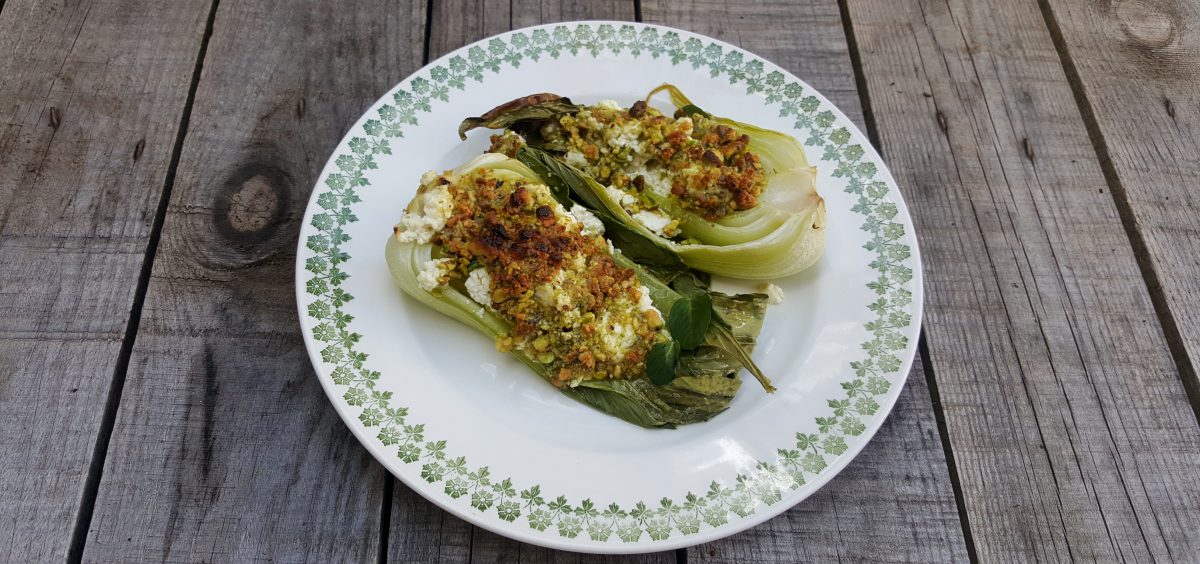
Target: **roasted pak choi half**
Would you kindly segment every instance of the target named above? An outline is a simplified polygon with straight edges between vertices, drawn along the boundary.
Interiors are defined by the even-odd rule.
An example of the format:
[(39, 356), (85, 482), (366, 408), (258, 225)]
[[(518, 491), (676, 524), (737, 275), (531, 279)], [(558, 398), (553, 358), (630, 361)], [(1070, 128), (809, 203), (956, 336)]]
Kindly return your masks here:
[(704, 275), (685, 269), (645, 268), (614, 250), (603, 236), (605, 226), (583, 206), (575, 205), (562, 192), (556, 193), (523, 163), (499, 154), (486, 154), (454, 170), (425, 174), (415, 197), (407, 207), (386, 246), (386, 261), (399, 288), (424, 304), (487, 335), (500, 351), (508, 352), (570, 397), (611, 415), (644, 427), (670, 427), (707, 420), (726, 408), (740, 386), (739, 369), (748, 368), (769, 392), (774, 389), (749, 357), (765, 313), (767, 299), (764, 294), (727, 295), (709, 290)]
[[(493, 136), (490, 151), (515, 157), (568, 186), (574, 198), (596, 211), (610, 228), (614, 222), (622, 225), (629, 238), (658, 247), (656, 254), (666, 254), (694, 269), (744, 279), (766, 280), (794, 274), (816, 263), (824, 248), (825, 207), (815, 188), (816, 168), (809, 165), (801, 144), (790, 135), (715, 116), (697, 107), (675, 87), (666, 83), (627, 109), (609, 101), (585, 107), (553, 94), (538, 94), (514, 100), (460, 124), (460, 136), (477, 127), (504, 130)], [(658, 92), (667, 92), (676, 111), (669, 116), (648, 104)], [(638, 248), (624, 248), (629, 255), (643, 262), (652, 259), (637, 254)]]

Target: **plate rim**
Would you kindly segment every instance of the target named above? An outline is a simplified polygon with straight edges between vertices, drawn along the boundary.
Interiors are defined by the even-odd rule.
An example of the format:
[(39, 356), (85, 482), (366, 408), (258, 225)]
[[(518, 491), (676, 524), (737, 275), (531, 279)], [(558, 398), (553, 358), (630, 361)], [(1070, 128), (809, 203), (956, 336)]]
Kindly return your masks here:
[[(883, 425), (898, 400), (914, 363), (924, 310), (923, 265), (915, 227), (899, 186), (868, 137), (832, 102), (805, 81), (763, 57), (719, 39), (673, 27), (637, 22), (602, 20), (583, 20), (535, 25), (503, 32), (475, 41), (447, 53), (403, 78), (367, 107), (334, 148), (316, 180), (308, 200), (298, 236), (294, 283), (298, 320), (310, 362), (330, 403), (360, 444), (398, 480), (438, 507), (472, 524), (508, 538), (553, 549), (598, 554), (632, 554), (663, 551), (692, 546), (724, 538), (760, 524), (787, 511), (822, 488), (856, 458)], [(782, 497), (771, 504), (753, 497), (753, 510), (744, 516), (727, 513), (734, 518), (709, 528), (679, 535), (669, 527), (665, 539), (645, 538), (647, 530), (639, 529), (636, 540), (630, 541), (611, 535), (598, 543), (589, 539), (581, 528), (574, 536), (550, 535), (551, 528), (522, 527), (514, 521), (506, 521), (464, 503), (452, 503), (433, 490), (442, 483), (421, 481), (398, 471), (400, 460), (377, 444), (380, 439), (355, 423), (359, 418), (350, 412), (350, 404), (339, 394), (308, 320), (316, 317), (306, 313), (306, 305), (314, 294), (306, 291), (305, 277), (310, 273), (303, 260), (314, 227), (313, 221), (322, 187), (355, 135), (362, 135), (366, 123), (392, 98), (417, 79), (427, 79), (434, 68), (446, 69), (451, 60), (468, 56), (473, 49), (483, 49), (504, 37), (569, 28), (575, 32), (585, 27), (595, 32), (628, 28), (639, 34), (650, 28), (660, 35), (699, 41), (707, 50), (716, 45), (719, 56), (737, 54), (737, 61), (757, 61), (760, 69), (780, 73), (785, 81), (798, 85), (808, 98), (816, 99), (818, 108), (833, 115), (832, 124), (849, 132), (848, 142), (858, 141), (865, 154), (880, 165), (870, 176), (880, 176), (888, 189), (880, 195), (881, 201), (892, 204), (903, 231), (898, 237), (908, 248), (909, 256), (901, 260), (909, 270), (909, 278), (899, 285), (909, 292), (909, 324), (901, 328), (912, 333), (895, 353), (900, 363), (899, 369), (883, 371), (894, 376), (865, 429), (808, 481), (782, 491)], [(688, 57), (672, 58), (673, 67), (690, 60), (694, 70), (709, 62), (698, 51)], [(597, 41), (589, 46), (594, 56), (613, 49)], [(723, 75), (714, 68), (713, 78)]]

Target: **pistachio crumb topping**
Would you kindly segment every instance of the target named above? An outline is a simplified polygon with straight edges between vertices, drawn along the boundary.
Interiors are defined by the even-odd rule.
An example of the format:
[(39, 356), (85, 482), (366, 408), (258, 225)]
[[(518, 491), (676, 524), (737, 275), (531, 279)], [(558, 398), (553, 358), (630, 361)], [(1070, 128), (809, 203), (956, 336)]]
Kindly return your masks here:
[[(471, 298), (491, 308), (511, 324), (511, 331), (496, 340), (501, 351), (519, 350), (537, 362), (553, 366), (553, 383), (562, 386), (593, 379), (631, 378), (644, 373), (646, 355), (657, 341), (663, 340), (663, 315), (651, 304), (647, 288), (637, 280), (634, 270), (615, 264), (598, 218), (577, 206), (568, 211), (554, 199), (546, 185), (499, 176), (484, 168), (461, 175), (442, 175), (423, 179), (424, 200), (432, 198), (424, 212), (434, 211), (441, 226), (429, 234), (430, 221), (417, 214), (406, 215), (397, 229), (397, 238), (413, 240), (426, 235), (442, 256), (427, 276), (422, 269), (422, 288), (432, 279), (441, 284), (461, 284)], [(450, 212), (442, 219), (446, 200)]]
[[(713, 118), (698, 114), (690, 116), (668, 116), (640, 101), (628, 109), (621, 108), (610, 100), (558, 118), (557, 122), (541, 129), (540, 134), (548, 145), (565, 147), (565, 162), (632, 197), (620, 202), (632, 214), (655, 211), (666, 199), (709, 220), (717, 220), (733, 212), (754, 208), (767, 182), (760, 156), (749, 149), (750, 138)], [(492, 151), (513, 155), (524, 142), (518, 134), (507, 131), (493, 137)], [(651, 229), (670, 238), (679, 232), (677, 223)]]

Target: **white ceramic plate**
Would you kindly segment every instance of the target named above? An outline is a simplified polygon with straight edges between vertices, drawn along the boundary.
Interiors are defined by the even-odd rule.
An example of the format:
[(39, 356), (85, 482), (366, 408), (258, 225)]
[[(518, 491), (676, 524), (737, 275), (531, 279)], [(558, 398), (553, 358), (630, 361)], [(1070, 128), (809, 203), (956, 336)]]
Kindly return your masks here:
[[(410, 76), (372, 106), (343, 139), (321, 175), (307, 210), (297, 256), (297, 297), (302, 330), (317, 373), (334, 406), (361, 443), (398, 478), (432, 502), (477, 525), (518, 540), (559, 549), (606, 553), (649, 552), (711, 541), (758, 524), (804, 499), (839, 472), (877, 431), (898, 396), (914, 355), (921, 312), (920, 263), (909, 217), (892, 178), (864, 136), (823, 96), (783, 69), (726, 43), (671, 28), (619, 22), (585, 22), (527, 28), (481, 41), (447, 55)], [(769, 396), (749, 378), (728, 410), (710, 421), (673, 430), (645, 430), (571, 401), (474, 331), (424, 307), (395, 288), (383, 258), (383, 246), (424, 171), (454, 168), (485, 149), (489, 132), (476, 130), (464, 144), (455, 134), (459, 121), (514, 98), (536, 92), (555, 92), (589, 104), (611, 98), (627, 106), (666, 80), (679, 86), (697, 105), (719, 115), (792, 134), (804, 143), (828, 209), (826, 255), (813, 269), (777, 283), (786, 291), (786, 301), (770, 309), (754, 357), (780, 390)]]

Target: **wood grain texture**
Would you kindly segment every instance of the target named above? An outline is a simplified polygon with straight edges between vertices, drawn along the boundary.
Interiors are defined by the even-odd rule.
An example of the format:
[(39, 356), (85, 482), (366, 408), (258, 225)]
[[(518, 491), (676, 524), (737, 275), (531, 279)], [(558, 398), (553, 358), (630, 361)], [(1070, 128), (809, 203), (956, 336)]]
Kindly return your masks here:
[(1119, 202), (1126, 206), (1126, 219), (1152, 272), (1152, 286), (1171, 338), (1176, 339), (1185, 355), (1185, 375), (1194, 408), (1200, 418), (1200, 380), (1196, 379), (1200, 360), (1200, 281), (1200, 167), (1200, 4), (1175, 0), (1133, 0), (1099, 3), (1072, 3), (1055, 0), (1042, 2), (1053, 29), (1057, 33), (1070, 77), (1086, 100), (1082, 104)]
[(635, 6), (632, 0), (446, 0), (432, 3), (429, 61), (434, 60), (453, 50), (483, 38), (518, 28), (548, 23), (577, 20), (634, 20)]
[[(908, 378), (906, 388), (886, 424), (856, 460), (814, 496), (781, 516), (739, 535), (690, 550), (688, 562), (775, 562), (851, 560), (932, 562), (966, 560), (967, 552), (953, 490), (923, 371), (918, 363)], [(837, 4), (823, 1), (787, 2), (689, 2), (643, 1), (642, 10), (644, 22), (675, 25), (737, 44), (786, 68), (826, 95), (862, 129), (862, 109)]]
[(735, 2), (720, 0), (692, 0), (686, 1), (642, 0), (642, 16), (644, 22), (676, 27), (710, 36), (744, 48), (790, 71), (814, 87), (831, 100), (857, 124), (862, 128), (862, 111), (837, 2), (826, 0), (762, 0)]
[(1200, 551), (1200, 494), (1193, 485), (1200, 472), (1200, 435), (1138, 267), (1036, 1), (850, 0), (848, 6), (884, 155), (907, 195), (926, 262), (926, 337), (976, 549), (981, 562), (1192, 560)]
[(62, 561), (67, 555), (126, 328), (155, 213), (167, 173), (208, 12), (205, 3), (181, 5), (166, 0), (132, 3), (120, 10), (92, 6), (92, 2), (55, 3), (9, 0), (0, 14), (0, 266), (0, 415), (0, 562)]
[(481, 562), (489, 563), (506, 562), (537, 564), (602, 564), (607, 563), (630, 564), (673, 564), (677, 562), (676, 552), (672, 551), (654, 553), (642, 555), (597, 555), (558, 551), (522, 543), (476, 528), (472, 540), (472, 563)]
[(676, 564), (676, 554), (670, 551), (644, 555), (622, 556), (599, 556), (552, 550), (512, 540), (472, 525), (440, 509), (397, 481), (391, 507), (391, 533), (389, 538), (387, 562), (395, 564), (434, 564), (507, 562), (533, 564), (588, 564), (611, 563), (634, 564)]
[(297, 325), (293, 285), (294, 249), (308, 194), (331, 150), (350, 125), (370, 103), (421, 63), (425, 1), (356, 3), (354, 10), (323, 1), (221, 2), (215, 21), (145, 303), (144, 313), (100, 486), (84, 560), (129, 562), (372, 561), (379, 551), (384, 474), (342, 424), (314, 377)]
[(967, 562), (968, 554), (944, 459), (940, 458), (943, 447), (933, 417), (923, 370), (919, 358), (891, 415), (863, 451), (827, 485), (789, 511), (741, 534), (689, 549), (688, 563), (773, 563), (854, 561), (859, 562)]
[[(421, 563), (488, 562), (552, 563), (587, 563), (610, 562), (637, 563), (672, 563), (676, 560), (674, 552), (622, 557), (605, 557), (550, 550), (514, 541), (469, 524), (431, 504), (397, 480), (390, 512), (389, 562)], [(579, 2), (518, 0), (513, 2), (470, 1), (458, 0), (434, 3), (430, 31), (430, 61), (470, 42), (515, 28), (560, 21), (587, 19), (633, 20), (634, 4), (630, 1)]]

